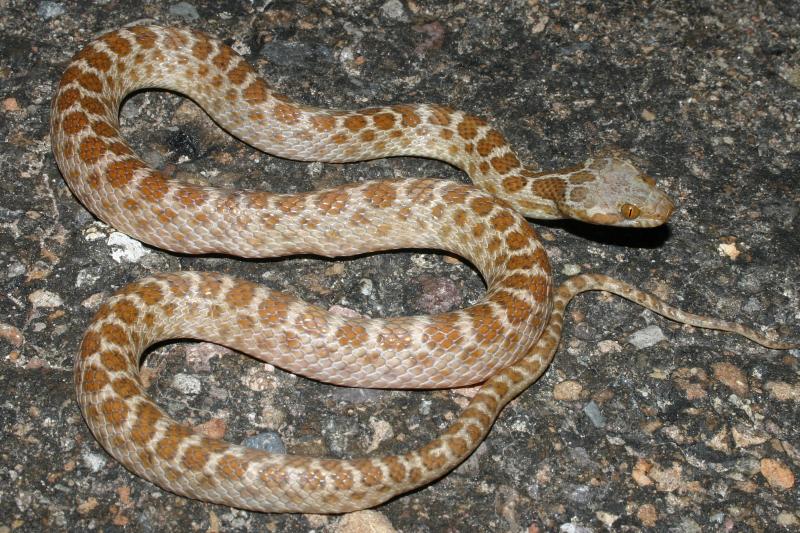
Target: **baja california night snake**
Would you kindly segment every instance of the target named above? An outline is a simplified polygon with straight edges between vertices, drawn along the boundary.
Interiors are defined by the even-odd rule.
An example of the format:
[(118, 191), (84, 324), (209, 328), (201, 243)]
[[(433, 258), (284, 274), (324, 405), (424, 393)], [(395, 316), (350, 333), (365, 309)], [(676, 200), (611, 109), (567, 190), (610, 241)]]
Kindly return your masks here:
[[(378, 319), (345, 318), (264, 287), (217, 273), (183, 272), (158, 275), (128, 285), (102, 305), (84, 337), (75, 365), (75, 387), (85, 421), (105, 449), (132, 471), (170, 491), (193, 498), (259, 511), (343, 512), (372, 506), (444, 475), (467, 457), (487, 434), (500, 409), (544, 373), (558, 345), (565, 306), (575, 294), (588, 290), (612, 291), (679, 322), (740, 333), (767, 347), (789, 348), (743, 326), (681, 312), (624, 283), (599, 275), (576, 276), (553, 290), (548, 258), (526, 218), (574, 218), (598, 224), (649, 227), (664, 223), (672, 212), (672, 202), (619, 153), (608, 151), (572, 168), (545, 173), (523, 165), (498, 131), (478, 118), (442, 106), (416, 104), (337, 112), (300, 105), (273, 91), (233, 49), (197, 31), (141, 25), (111, 32), (88, 44), (68, 66), (52, 102), (51, 139), (57, 162), (71, 189), (84, 205), (108, 224), (146, 243), (177, 252), (266, 257), (303, 253), (337, 256), (406, 248), (441, 249), (468, 259), (482, 274), (488, 288), (484, 299), (465, 309), (436, 315)], [(294, 372), (336, 384), (366, 387), (439, 388), (486, 382), (460, 417), (428, 445), (403, 455), (347, 460), (272, 454), (204, 436), (171, 419), (146, 394), (139, 375), (140, 354), (153, 343), (170, 338), (193, 338), (224, 344)], [(169, 179), (143, 162), (119, 134), (118, 110), (125, 96), (140, 88), (166, 88), (189, 96), (234, 136), (270, 154), (298, 160), (344, 162), (411, 154), (443, 160), (467, 172), (478, 188), (440, 180), (408, 179), (353, 184), (321, 191), (291, 195), (198, 186)]]

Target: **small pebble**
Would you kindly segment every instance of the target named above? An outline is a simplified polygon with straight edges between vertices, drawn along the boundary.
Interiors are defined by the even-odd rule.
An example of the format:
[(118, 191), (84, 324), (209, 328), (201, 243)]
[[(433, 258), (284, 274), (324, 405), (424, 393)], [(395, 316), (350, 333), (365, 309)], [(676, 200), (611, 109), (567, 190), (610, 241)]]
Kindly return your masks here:
[(659, 326), (651, 325), (632, 333), (626, 340), (635, 347), (639, 349), (646, 348), (657, 344), (667, 339)]
[(267, 431), (248, 437), (242, 441), (242, 445), (248, 447), (263, 450), (270, 453), (285, 454), (286, 450), (285, 446), (279, 434), (273, 431)]

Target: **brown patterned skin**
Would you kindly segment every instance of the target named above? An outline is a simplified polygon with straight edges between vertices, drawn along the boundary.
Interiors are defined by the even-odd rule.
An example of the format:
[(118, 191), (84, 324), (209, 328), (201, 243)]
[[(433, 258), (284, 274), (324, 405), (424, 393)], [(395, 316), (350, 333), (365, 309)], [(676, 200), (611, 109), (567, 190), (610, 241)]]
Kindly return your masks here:
[[(442, 476), (470, 454), (487, 433), (501, 408), (545, 371), (558, 343), (564, 308), (573, 295), (585, 290), (608, 289), (682, 322), (738, 332), (766, 345), (781, 346), (744, 327), (681, 313), (613, 279), (585, 276), (572, 279), (554, 293), (546, 253), (523, 216), (554, 218), (569, 216), (593, 223), (647, 227), (665, 222), (673, 204), (617, 152), (606, 152), (576, 167), (555, 172), (539, 172), (523, 166), (500, 134), (480, 119), (440, 106), (413, 104), (355, 111), (330, 111), (299, 105), (272, 91), (244, 60), (225, 45), (198, 32), (174, 28), (135, 27), (114, 31), (89, 44), (68, 66), (52, 103), (51, 136), (57, 163), (74, 194), (101, 219), (142, 241), (171, 250), (190, 253), (220, 252), (254, 258), (307, 252), (330, 257), (409, 247), (443, 249), (467, 258), (482, 272), (488, 288), (484, 299), (469, 308), (438, 315), (365, 320), (339, 317), (290, 296), (220, 274), (184, 272), (151, 277), (125, 287), (102, 306), (85, 335), (74, 367), (77, 397), (88, 426), (102, 445), (129, 469), (171, 491), (194, 498), (260, 511), (342, 512), (371, 506)], [(471, 404), (448, 430), (421, 449), (399, 456), (346, 461), (271, 454), (199, 435), (167, 416), (146, 394), (139, 375), (140, 353), (153, 343), (172, 338), (195, 338), (224, 344), (303, 375), (345, 386), (432, 388), (486, 382)], [(233, 135), (272, 154), (296, 159), (344, 162), (403, 154), (438, 158), (464, 169), (481, 189), (442, 181), (411, 179), (365, 183), (294, 195), (203, 187), (171, 180), (146, 165), (120, 136), (117, 114), (122, 99), (135, 89), (157, 86), (188, 94)]]

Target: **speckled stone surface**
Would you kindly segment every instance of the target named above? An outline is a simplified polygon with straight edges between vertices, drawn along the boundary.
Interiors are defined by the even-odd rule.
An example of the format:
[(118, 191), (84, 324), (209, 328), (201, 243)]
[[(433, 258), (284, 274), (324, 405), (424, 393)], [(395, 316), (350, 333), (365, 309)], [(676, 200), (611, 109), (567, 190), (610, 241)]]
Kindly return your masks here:
[[(287, 291), (320, 305), (337, 306), (372, 316), (434, 312), (470, 304), (481, 294), (483, 284), (472, 269), (445, 255), (401, 252), (334, 261), (306, 257), (248, 262), (226, 257), (185, 257), (137, 245), (96, 220), (71, 195), (54, 164), (47, 133), (51, 92), (70, 57), (95, 35), (134, 21), (189, 25), (227, 40), (281, 91), (309, 104), (346, 108), (417, 100), (446, 104), (492, 119), (525, 157), (547, 167), (568, 165), (609, 144), (632, 151), (679, 205), (668, 227), (635, 232), (565, 223), (538, 224), (557, 273), (602, 272), (632, 282), (690, 310), (772, 327), (797, 340), (800, 331), (800, 9), (796, 3), (734, 1), (623, 3), (377, 1), (291, 2), (0, 2), (0, 365), (0, 532), (49, 530), (212, 531), (358, 531), (365, 522), (335, 516), (271, 515), (245, 512), (176, 497), (128, 473), (101, 449), (82, 422), (72, 391), (72, 358), (89, 317), (108, 293), (145, 274), (178, 269), (222, 270)], [(404, 531), (780, 531), (800, 528), (799, 352), (768, 351), (735, 336), (682, 328), (616, 298), (588, 294), (572, 305), (562, 347), (549, 373), (505, 410), (485, 443), (460, 468), (436, 483), (383, 505), (365, 523)], [(144, 364), (150, 392), (173, 416), (235, 442), (252, 441), (297, 453), (346, 457), (408, 450), (434, 435), (467, 404), (465, 394), (446, 390), (429, 393), (341, 389), (295, 377), (217, 346), (176, 342), (152, 350)], [(406, 158), (347, 165), (302, 164), (268, 157), (226, 136), (190, 101), (172, 94), (145, 92), (131, 97), (121, 111), (125, 134), (148, 161), (173, 175), (287, 192), (391, 176), (432, 176), (465, 181), (462, 174), (439, 162)]]

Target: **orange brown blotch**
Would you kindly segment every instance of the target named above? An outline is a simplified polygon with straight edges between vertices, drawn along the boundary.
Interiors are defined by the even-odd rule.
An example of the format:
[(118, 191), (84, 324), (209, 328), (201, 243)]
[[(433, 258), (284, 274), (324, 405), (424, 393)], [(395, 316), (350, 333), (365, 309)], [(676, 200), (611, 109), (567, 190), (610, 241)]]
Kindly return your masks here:
[(249, 64), (243, 59), (240, 59), (239, 63), (235, 67), (229, 71), (227, 75), (230, 81), (235, 84), (238, 85), (242, 84), (250, 73), (253, 71)]
[(483, 390), (476, 395), (473, 399), (472, 405), (484, 404), (485, 410), (490, 412), (494, 412), (497, 407), (497, 401), (494, 397)]
[(390, 478), (397, 483), (401, 482), (405, 479), (406, 473), (406, 469), (405, 467), (396, 456), (388, 456), (383, 458), (383, 462), (388, 466), (389, 474)]
[(491, 418), (486, 414), (474, 407), (477, 398), (473, 400), (473, 404), (462, 412), (462, 420), (467, 420), (471, 419), (475, 421), (477, 425), (473, 424), (467, 425), (467, 431), (473, 441), (479, 439), (482, 432), (481, 428), (488, 428), (491, 422)]
[(510, 193), (514, 193), (524, 188), (525, 184), (525, 178), (516, 175), (514, 176), (510, 176), (503, 179), (502, 184), (505, 191)]
[(165, 37), (163, 41), (166, 47), (176, 50), (181, 50), (187, 47), (189, 42), (189, 38), (183, 30), (178, 28), (166, 28), (167, 35)]
[(539, 245), (534, 252), (534, 258), (537, 265), (546, 273), (550, 274), (550, 264), (546, 253), (544, 249)]
[(394, 326), (394, 327), (386, 325), (380, 332), (377, 337), (378, 345), (383, 349), (389, 351), (399, 351), (405, 349), (410, 345), (412, 340), (409, 332), (403, 328)]
[(300, 109), (293, 105), (281, 102), (277, 102), (273, 108), (273, 113), (276, 119), (281, 122), (287, 124), (294, 124), (300, 119)]
[(381, 469), (373, 464), (372, 460), (368, 459), (359, 459), (353, 461), (353, 467), (361, 473), (361, 480), (364, 485), (371, 487), (383, 481), (383, 473)]
[(126, 370), (129, 366), (128, 360), (119, 352), (115, 350), (106, 350), (100, 353), (100, 361), (107, 370), (114, 372)]
[(322, 336), (326, 333), (328, 326), (328, 322), (324, 311), (315, 307), (310, 306), (306, 309), (298, 314), (295, 320), (295, 325), (300, 329), (315, 336)]
[(428, 444), (421, 448), (419, 452), (424, 466), (429, 470), (436, 470), (442, 467), (446, 463), (446, 458), (443, 453), (439, 449), (443, 442), (439, 439), (435, 439)]
[(76, 88), (71, 88), (61, 92), (58, 98), (57, 103), (57, 107), (58, 111), (62, 112), (71, 107), (74, 103), (80, 99), (80, 93)]
[(423, 340), (430, 349), (440, 348), (445, 350), (449, 350), (461, 343), (462, 337), (462, 333), (456, 326), (439, 322), (435, 322), (425, 327), (423, 336)]
[(212, 46), (209, 40), (203, 36), (197, 35), (196, 37), (196, 41), (192, 47), (192, 53), (197, 59), (204, 60), (208, 57), (212, 50)]
[(138, 316), (138, 310), (134, 304), (127, 300), (120, 300), (111, 306), (111, 309), (117, 318), (128, 325), (132, 325)]
[(108, 123), (104, 121), (97, 121), (92, 124), (92, 128), (95, 134), (106, 137), (113, 137), (117, 136), (117, 130), (113, 126)]
[(479, 426), (471, 424), (466, 427), (466, 429), (472, 442), (478, 441), (482, 437), (483, 432)]
[(88, 96), (81, 98), (81, 105), (84, 109), (86, 111), (93, 114), (102, 116), (106, 114), (107, 108), (106, 104), (102, 101), (94, 97)]
[(112, 162), (106, 168), (106, 179), (112, 187), (118, 188), (123, 186), (130, 182), (134, 177), (134, 172), (142, 168), (145, 168), (145, 164), (139, 160), (131, 158)]
[(62, 124), (62, 129), (66, 134), (71, 135), (78, 133), (89, 125), (88, 117), (81, 111), (74, 111), (63, 117)]
[(500, 380), (493, 380), (486, 385), (493, 390), (497, 394), (498, 398), (503, 398), (507, 394), (508, 390), (508, 386)]
[(129, 341), (128, 335), (123, 328), (116, 324), (106, 323), (101, 326), (100, 331), (101, 338), (107, 342), (121, 346), (126, 346)]
[(502, 334), (504, 330), (502, 323), (494, 317), (493, 311), (490, 305), (486, 304), (478, 304), (466, 309), (465, 311), (472, 321), (473, 330), (476, 342), (483, 345), (490, 344)]
[(480, 216), (484, 216), (488, 214), (494, 207), (495, 203), (492, 199), (485, 197), (479, 197), (473, 199), (470, 203), (470, 207), (476, 214)]
[(163, 294), (161, 288), (155, 283), (147, 283), (147, 284), (139, 286), (135, 292), (143, 301), (147, 305), (153, 305), (160, 302), (163, 298)]
[(248, 116), (253, 122), (259, 122), (265, 120), (266, 116), (261, 110), (254, 110), (249, 113)]
[[(177, 212), (169, 208), (163, 208), (155, 211), (158, 221), (165, 225), (170, 223), (177, 215)], [(172, 236), (175, 238), (181, 238), (177, 234)]]
[(86, 60), (91, 67), (102, 72), (106, 72), (111, 68), (112, 64), (111, 58), (105, 52), (97, 50), (93, 48), (86, 48), (79, 56)]
[(200, 295), (206, 298), (215, 299), (222, 289), (222, 282), (218, 277), (211, 275), (206, 275), (201, 278), (198, 288)]
[(521, 269), (524, 270), (532, 268), (534, 264), (538, 263), (537, 259), (534, 254), (525, 253), (527, 254), (512, 255), (507, 261), (506, 265), (509, 270), (517, 270)]
[(282, 293), (272, 292), (269, 297), (262, 299), (259, 303), (258, 313), (261, 321), (270, 324), (277, 324), (285, 320), (288, 315), (289, 306), (293, 299), (289, 296)]
[(181, 461), (183, 466), (187, 469), (194, 472), (200, 472), (207, 463), (210, 456), (209, 452), (205, 447), (197, 445), (192, 445), (187, 447), (183, 454)]
[(306, 196), (296, 195), (279, 196), (276, 204), (277, 208), (283, 212), (289, 214), (298, 214), (304, 209)]
[(269, 89), (267, 83), (258, 77), (243, 90), (242, 95), (246, 102), (252, 105), (259, 104), (265, 102), (269, 95)]
[(428, 119), (428, 123), (435, 125), (445, 126), (449, 125), (450, 121), (450, 117), (453, 111), (450, 108), (442, 106), (432, 105), (430, 108), (430, 115)]
[(145, 27), (141, 26), (130, 28), (130, 30), (135, 36), (137, 43), (142, 47), (146, 49), (154, 48), (158, 36), (151, 30)]
[(165, 460), (172, 460), (176, 455), (180, 446), (184, 439), (192, 435), (193, 431), (186, 426), (176, 423), (171, 423), (165, 430), (162, 438), (156, 443), (155, 448), (156, 454), (161, 458)]
[(557, 202), (564, 201), (565, 197), (566, 184), (562, 178), (552, 177), (554, 178), (546, 178), (538, 180), (532, 182), (532, 192), (539, 197)]
[(99, 77), (93, 73), (89, 72), (83, 72), (78, 76), (77, 81), (80, 86), (89, 91), (97, 93), (101, 93), (103, 89), (103, 84)]
[(269, 204), (269, 200), (274, 196), (270, 193), (262, 191), (249, 191), (244, 197), (246, 200), (249, 207), (256, 209), (262, 209), (266, 208)]
[(162, 307), (162, 311), (166, 317), (172, 317), (174, 313), (177, 308), (177, 305), (173, 303), (168, 303), (170, 304), (167, 304)]
[(252, 301), (254, 297), (256, 285), (246, 281), (239, 280), (227, 293), (225, 296), (225, 300), (227, 304), (235, 308), (240, 308), (248, 306)]
[(170, 186), (169, 181), (164, 175), (157, 171), (149, 171), (147, 175), (139, 182), (139, 192), (145, 201), (152, 203), (154, 203), (163, 198), (169, 191)]
[(457, 209), (453, 216), (453, 220), (456, 226), (460, 227), (464, 227), (467, 222), (467, 214), (465, 210), (461, 209)]
[(97, 352), (100, 348), (100, 335), (93, 331), (88, 331), (85, 335), (82, 341), (79, 354), (83, 360)]
[(514, 217), (509, 211), (504, 211), (492, 217), (491, 222), (492, 225), (495, 230), (501, 233), (503, 232), (515, 223), (516, 221)]
[(230, 454), (226, 454), (219, 459), (216, 466), (216, 470), (220, 477), (230, 480), (239, 480), (244, 476), (247, 468), (247, 462), (244, 461)]
[(506, 144), (503, 136), (496, 130), (493, 129), (488, 131), (484, 137), (477, 142), (476, 149), (478, 154), (485, 158), (492, 150)]
[[(59, 87), (63, 87), (70, 84), (76, 80), (77, 80), (83, 70), (75, 64), (70, 64), (62, 75), (59, 85)], [(78, 91), (75, 89), (69, 89), (71, 90)]]
[(332, 130), (336, 125), (336, 118), (332, 116), (328, 115), (315, 115), (310, 118), (311, 125), (319, 132), (324, 132)]
[(512, 153), (508, 153), (504, 155), (492, 158), (490, 162), (495, 171), (502, 175), (510, 172), (514, 169), (519, 167), (520, 163), (516, 156)]
[(94, 365), (90, 365), (83, 370), (81, 388), (84, 393), (96, 393), (103, 389), (110, 381), (110, 377), (106, 371)]
[(366, 186), (363, 192), (365, 198), (374, 206), (380, 208), (385, 208), (391, 206), (397, 198), (397, 192), (394, 186), (384, 181), (377, 181)]
[(467, 442), (463, 438), (457, 437), (453, 437), (448, 439), (447, 439), (446, 443), (451, 453), (456, 456), (459, 457), (467, 453), (468, 449)]
[(302, 488), (307, 491), (315, 491), (324, 486), (325, 475), (321, 470), (315, 469), (303, 472), (299, 482)]
[(520, 383), (524, 380), (524, 376), (520, 372), (516, 370), (512, 367), (508, 367), (503, 370), (499, 373), (505, 376), (514, 384)]
[(365, 344), (369, 337), (365, 328), (356, 324), (345, 324), (337, 329), (335, 334), (340, 345), (344, 346), (359, 347)]
[(529, 240), (526, 235), (522, 233), (517, 231), (513, 231), (505, 237), (506, 243), (511, 250), (518, 250), (524, 247), (528, 244)]
[(128, 407), (124, 401), (116, 398), (108, 398), (101, 403), (100, 407), (100, 411), (108, 424), (117, 427), (121, 426), (127, 419), (128, 415)]
[(92, 136), (84, 139), (80, 143), (78, 155), (83, 162), (90, 165), (95, 163), (107, 152), (107, 144), (101, 139)]
[(514, 365), (526, 371), (529, 377), (536, 376), (539, 372), (542, 366), (537, 362), (524, 358), (518, 362)]
[(392, 107), (393, 110), (401, 115), (401, 125), (405, 127), (414, 127), (421, 123), (421, 119), (412, 106), (406, 105), (397, 105)]
[(395, 122), (395, 116), (390, 113), (378, 113), (374, 115), (373, 114), (372, 119), (375, 127), (381, 130), (386, 130), (390, 129), (394, 126)]
[(364, 142), (371, 142), (375, 139), (376, 135), (375, 131), (370, 129), (368, 130), (364, 130), (359, 136), (360, 139)]
[(457, 126), (457, 130), (462, 139), (467, 140), (473, 139), (477, 134), (478, 128), (484, 126), (486, 122), (476, 117), (469, 115), (465, 115)]
[(332, 473), (334, 477), (334, 484), (337, 489), (344, 491), (349, 491), (353, 486), (354, 482), (352, 474), (348, 471), (340, 468), (330, 473)]
[(263, 469), (259, 474), (259, 478), (268, 488), (275, 489), (281, 489), (285, 488), (289, 480), (289, 477), (284, 466), (277, 466), (269, 466)]
[(349, 195), (347, 192), (340, 190), (331, 190), (319, 194), (315, 203), (320, 210), (325, 214), (339, 214), (345, 207), (349, 199)]
[(112, 383), (112, 388), (121, 398), (126, 399), (140, 395), (141, 391), (137, 383), (129, 378), (123, 377), (114, 380)]
[(331, 141), (335, 143), (336, 144), (343, 144), (347, 142), (350, 138), (348, 134), (342, 133), (338, 133), (331, 136)]
[(448, 203), (455, 204), (462, 204), (465, 200), (472, 189), (470, 186), (455, 184), (451, 184), (446, 190), (443, 196), (444, 200)]
[(343, 123), (344, 127), (354, 133), (363, 128), (367, 125), (367, 121), (365, 117), (359, 114), (354, 114), (356, 115), (351, 115), (346, 118)]
[(126, 39), (115, 33), (104, 35), (101, 39), (111, 51), (120, 57), (126, 56), (132, 51), (131, 43)]
[(235, 53), (231, 48), (225, 45), (222, 45), (219, 50), (217, 54), (212, 58), (212, 62), (219, 70), (224, 71), (227, 69), (232, 58), (234, 57)]
[(207, 199), (207, 194), (201, 187), (186, 185), (181, 185), (175, 192), (175, 196), (181, 204), (187, 207), (198, 207), (203, 205)]

